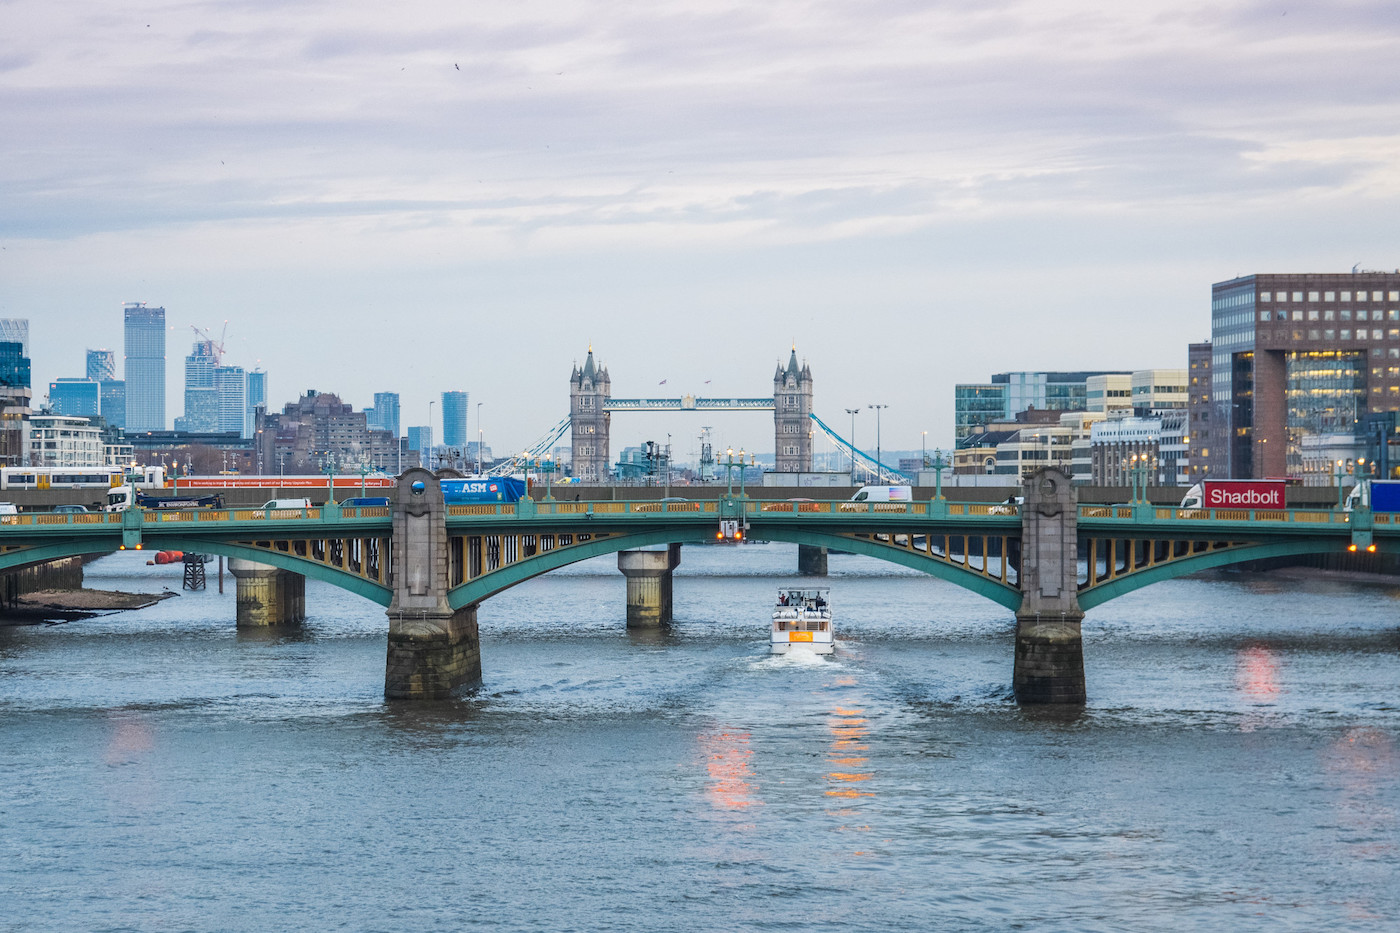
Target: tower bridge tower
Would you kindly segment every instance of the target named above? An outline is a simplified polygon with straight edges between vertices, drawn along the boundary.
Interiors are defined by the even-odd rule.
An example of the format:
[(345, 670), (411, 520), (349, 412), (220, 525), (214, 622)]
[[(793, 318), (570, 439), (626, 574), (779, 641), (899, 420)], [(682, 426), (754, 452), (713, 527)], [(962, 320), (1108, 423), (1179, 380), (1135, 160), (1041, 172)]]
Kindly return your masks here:
[(780, 473), (810, 472), (812, 468), (812, 440), (810, 416), (813, 404), (813, 379), (810, 367), (804, 362), (799, 369), (794, 345), (786, 368), (779, 366), (774, 377), (775, 469)]
[(570, 392), (571, 400), (570, 409), (573, 477), (585, 482), (598, 482), (606, 480), (610, 471), (609, 440), (610, 415), (605, 407), (611, 392), (610, 380), (606, 367), (595, 364), (591, 345), (583, 368), (575, 365), (571, 378)]

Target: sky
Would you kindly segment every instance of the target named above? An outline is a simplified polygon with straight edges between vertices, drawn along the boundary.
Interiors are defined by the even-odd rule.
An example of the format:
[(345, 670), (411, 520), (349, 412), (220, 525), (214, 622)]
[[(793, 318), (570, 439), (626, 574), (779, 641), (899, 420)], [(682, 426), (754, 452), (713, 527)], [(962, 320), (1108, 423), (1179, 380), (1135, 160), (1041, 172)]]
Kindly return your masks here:
[[(1012, 0), (817, 2), (462, 2), (0, 0), (0, 316), (29, 318), (36, 396), (59, 376), (81, 376), (85, 347), (121, 348), (124, 300), (167, 308), (168, 420), (182, 412), (183, 359), (199, 327), (226, 334), (226, 362), (267, 369), (274, 408), (312, 387), (366, 407), (377, 390), (401, 392), (404, 425), (423, 423), (442, 390), (471, 392), (472, 424), (497, 452), (525, 448), (567, 413), (569, 372), (591, 347), (610, 370), (614, 397), (771, 395), (774, 368), (793, 348), (813, 368), (816, 413), (835, 428), (859, 405), (855, 442), (872, 447), (876, 403), (884, 450), (952, 445), (953, 386), (1006, 371), (1186, 367), (1186, 343), (1208, 338), (1210, 283), (1257, 272), (1339, 272), (1400, 267), (1400, 5), (1391, 0), (1317, 2)], [(678, 460), (701, 415), (616, 415), (613, 449), (674, 433)], [(772, 451), (771, 415), (712, 415), (718, 445)]]

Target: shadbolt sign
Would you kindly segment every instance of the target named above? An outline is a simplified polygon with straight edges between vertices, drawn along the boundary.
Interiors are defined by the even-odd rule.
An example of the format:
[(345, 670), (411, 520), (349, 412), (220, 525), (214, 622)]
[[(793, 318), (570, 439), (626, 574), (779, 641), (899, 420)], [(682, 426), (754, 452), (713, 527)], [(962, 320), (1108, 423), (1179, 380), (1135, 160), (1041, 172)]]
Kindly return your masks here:
[(1280, 509), (1285, 508), (1285, 481), (1205, 481), (1204, 487), (1203, 507), (1210, 508)]

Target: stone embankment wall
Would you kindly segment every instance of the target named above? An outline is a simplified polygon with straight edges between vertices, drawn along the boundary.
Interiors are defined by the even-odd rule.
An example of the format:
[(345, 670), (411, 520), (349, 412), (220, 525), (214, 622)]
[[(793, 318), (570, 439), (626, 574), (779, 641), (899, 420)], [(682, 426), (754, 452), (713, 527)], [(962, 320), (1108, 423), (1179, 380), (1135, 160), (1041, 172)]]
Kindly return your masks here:
[(84, 558), (72, 557), (53, 561), (0, 574), (0, 594), (6, 605), (15, 597), (29, 593), (47, 590), (69, 590), (82, 588)]

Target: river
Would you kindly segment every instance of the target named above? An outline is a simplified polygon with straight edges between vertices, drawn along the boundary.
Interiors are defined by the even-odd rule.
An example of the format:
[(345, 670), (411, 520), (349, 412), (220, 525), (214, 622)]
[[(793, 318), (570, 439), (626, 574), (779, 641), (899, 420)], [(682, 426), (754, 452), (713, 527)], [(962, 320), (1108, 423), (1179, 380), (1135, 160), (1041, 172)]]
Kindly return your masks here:
[[(1013, 621), (1008, 611), (947, 583), (868, 558), (832, 555), (830, 577), (839, 648), (831, 659), (768, 656), (766, 625), (778, 584), (796, 581), (794, 546), (685, 547), (674, 586), (677, 621), (665, 632), (626, 632), (623, 581), (611, 557), (574, 565), (491, 598), (479, 611), (485, 684), (481, 692), (438, 704), (389, 704), (382, 698), (386, 621), (381, 607), (309, 580), (306, 624), (291, 632), (236, 632), (232, 581), (140, 610), (65, 624), (0, 629), (0, 930), (619, 930), (1395, 930), (1400, 891), (1400, 586), (1294, 574), (1223, 573), (1155, 585), (1092, 610), (1083, 625), (1089, 705), (1081, 711), (1018, 707), (1010, 696)], [(88, 565), (88, 586), (113, 590), (179, 589), (179, 568), (145, 567), (142, 554), (124, 553)]]

